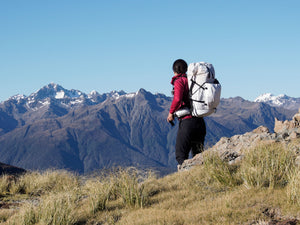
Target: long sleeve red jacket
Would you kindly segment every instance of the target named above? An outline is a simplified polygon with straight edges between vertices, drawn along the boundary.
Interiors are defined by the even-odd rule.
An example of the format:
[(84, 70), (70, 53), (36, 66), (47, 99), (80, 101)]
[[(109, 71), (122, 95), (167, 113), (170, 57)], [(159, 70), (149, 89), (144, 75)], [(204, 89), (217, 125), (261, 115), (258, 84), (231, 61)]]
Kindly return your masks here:
[[(186, 74), (178, 74), (172, 78), (171, 84), (174, 85), (174, 94), (173, 99), (169, 112), (172, 114), (181, 108), (185, 107), (189, 107), (189, 91), (187, 78)], [(181, 119), (191, 118), (191, 116), (189, 115)]]

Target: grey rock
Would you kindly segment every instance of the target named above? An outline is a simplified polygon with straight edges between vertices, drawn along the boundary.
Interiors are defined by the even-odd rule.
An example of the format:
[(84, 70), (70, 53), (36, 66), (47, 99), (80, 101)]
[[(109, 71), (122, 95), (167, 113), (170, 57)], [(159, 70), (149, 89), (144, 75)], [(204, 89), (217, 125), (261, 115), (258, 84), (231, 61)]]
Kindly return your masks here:
[[(205, 151), (210, 151), (215, 152), (219, 155), (222, 160), (226, 161), (231, 164), (239, 163), (243, 160), (244, 156), (244, 151), (252, 147), (261, 142), (271, 143), (274, 142), (282, 142), (288, 145), (291, 140), (300, 138), (299, 128), (300, 124), (295, 122), (298, 114), (296, 114), (291, 121), (284, 121), (286, 122), (278, 121), (275, 117), (275, 125), (277, 128), (275, 133), (271, 133), (267, 127), (261, 126), (255, 129), (251, 132), (248, 132), (242, 135), (235, 135), (230, 138), (226, 138), (224, 137), (212, 147)], [(185, 160), (181, 167), (182, 169), (187, 170), (194, 166), (203, 164), (203, 156), (204, 152), (197, 155), (191, 159)], [(297, 157), (296, 162), (300, 165), (300, 146), (297, 145), (292, 147), (296, 154), (299, 154)]]

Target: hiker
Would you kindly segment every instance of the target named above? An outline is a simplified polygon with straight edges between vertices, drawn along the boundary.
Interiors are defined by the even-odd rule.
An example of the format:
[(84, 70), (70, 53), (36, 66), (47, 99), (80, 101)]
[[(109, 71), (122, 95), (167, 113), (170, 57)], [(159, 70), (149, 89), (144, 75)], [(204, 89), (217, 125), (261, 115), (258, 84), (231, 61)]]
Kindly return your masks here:
[[(193, 117), (190, 113), (187, 115), (183, 115), (182, 117), (178, 117), (179, 124), (176, 141), (175, 152), (176, 159), (178, 163), (178, 169), (180, 169), (181, 164), (187, 159), (189, 158), (190, 149), (193, 157), (197, 154), (202, 152), (204, 148), (204, 141), (206, 133), (206, 128), (205, 123), (203, 117)], [(171, 83), (174, 87), (172, 92), (173, 98), (167, 119), (170, 123), (174, 121), (174, 113), (180, 109), (185, 108), (190, 108), (189, 92), (189, 88), (188, 83), (186, 72), (188, 67), (186, 62), (181, 59), (177, 59), (173, 64), (173, 69), (174, 75), (172, 78)]]

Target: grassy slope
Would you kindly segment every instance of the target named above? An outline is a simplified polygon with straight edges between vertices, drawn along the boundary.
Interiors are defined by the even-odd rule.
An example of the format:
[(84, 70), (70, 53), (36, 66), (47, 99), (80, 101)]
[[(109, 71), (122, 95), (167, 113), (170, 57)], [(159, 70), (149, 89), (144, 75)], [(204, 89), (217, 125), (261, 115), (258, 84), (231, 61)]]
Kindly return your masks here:
[(281, 221), (289, 219), (300, 219), (300, 174), (299, 169), (294, 162), (294, 145), (299, 149), (299, 140), (286, 148), (279, 144), (258, 147), (251, 150), (245, 158), (241, 165), (231, 166), (220, 160), (217, 156), (207, 153), (204, 165), (191, 170), (172, 174), (160, 179), (156, 179), (148, 173), (144, 173), (131, 169), (122, 169), (114, 172), (108, 176), (101, 175), (87, 178), (80, 178), (73, 174), (62, 171), (48, 171), (41, 173), (33, 173), (25, 175), (16, 180), (5, 176), (0, 179), (1, 202), (0, 217), (1, 224), (131, 224), (230, 224), (267, 224), (266, 222), (273, 220)]

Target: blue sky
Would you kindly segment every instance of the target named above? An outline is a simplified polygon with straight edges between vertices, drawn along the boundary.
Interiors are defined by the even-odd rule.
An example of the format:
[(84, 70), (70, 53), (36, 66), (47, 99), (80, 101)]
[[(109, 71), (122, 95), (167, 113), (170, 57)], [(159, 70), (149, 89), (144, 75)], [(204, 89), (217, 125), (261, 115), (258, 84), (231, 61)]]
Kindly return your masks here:
[(300, 1), (296, 0), (277, 1), (258, 0), (248, 1), (242, 0), (238, 1), (222, 0), (206, 1), (134, 0), (54, 0), (50, 1), (30, 0), (0, 0), (0, 102), (16, 94), (28, 95), (51, 82), (57, 83), (68, 89), (77, 89), (87, 93), (93, 90), (104, 93), (114, 90), (123, 90), (130, 93), (143, 88), (154, 93), (170, 94), (173, 61), (179, 58), (185, 59), (188, 63), (202, 61), (210, 62), (215, 66), (216, 74), (222, 85), (222, 97), (240, 96), (251, 101), (262, 93), (285, 94), (294, 97), (299, 97), (300, 69)]

